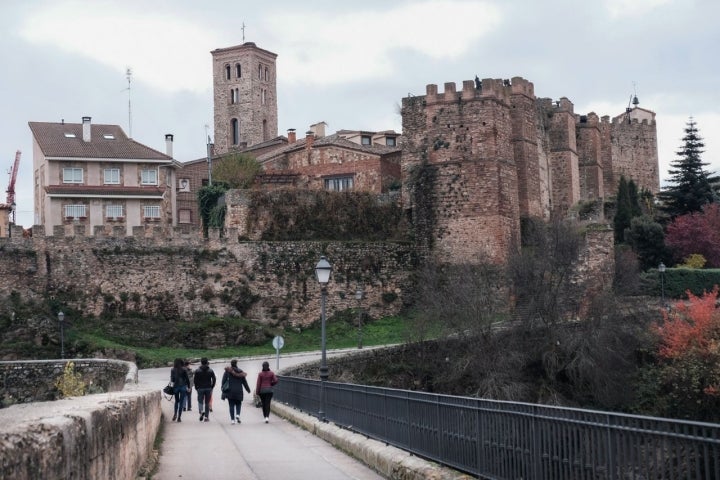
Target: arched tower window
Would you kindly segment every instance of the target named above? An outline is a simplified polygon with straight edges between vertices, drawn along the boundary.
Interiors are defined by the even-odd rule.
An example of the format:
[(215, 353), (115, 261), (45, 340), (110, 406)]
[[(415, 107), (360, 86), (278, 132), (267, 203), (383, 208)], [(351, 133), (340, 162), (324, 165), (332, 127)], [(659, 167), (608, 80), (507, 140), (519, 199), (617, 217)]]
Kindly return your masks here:
[(241, 66), (239, 63), (235, 65), (236, 71), (236, 76), (237, 78), (241, 78)]
[(231, 69), (230, 65), (227, 65), (225, 66), (226, 80), (230, 80), (231, 78)]
[(266, 101), (266, 91), (265, 89), (261, 89), (261, 105), (265, 105)]
[(230, 102), (231, 104), (235, 104), (236, 103), (235, 90), (236, 89), (232, 88), (230, 90)]
[(258, 65), (258, 79), (261, 80), (262, 80), (262, 65)]
[(264, 71), (265, 77), (265, 81), (268, 81), (269, 79), (269, 74), (268, 69), (266, 66)]
[(231, 121), (232, 143), (232, 145), (238, 145), (239, 143), (239, 123), (238, 119), (233, 118)]
[(263, 141), (267, 141), (268, 139), (267, 122), (264, 118), (262, 126), (263, 132)]

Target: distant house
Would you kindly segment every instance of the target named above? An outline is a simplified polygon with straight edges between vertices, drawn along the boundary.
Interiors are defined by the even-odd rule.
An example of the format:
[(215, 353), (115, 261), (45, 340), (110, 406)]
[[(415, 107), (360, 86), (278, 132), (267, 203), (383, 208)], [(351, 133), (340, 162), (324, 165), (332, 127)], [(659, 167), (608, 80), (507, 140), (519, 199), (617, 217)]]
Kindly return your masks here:
[(28, 122), (33, 135), (34, 205), (36, 224), (44, 226), (49, 233), (56, 226), (80, 224), (86, 226), (86, 235), (93, 235), (95, 227), (102, 226), (109, 233), (114, 226), (123, 226), (126, 234), (132, 234), (132, 227), (146, 225), (173, 226), (177, 225), (176, 210), (176, 188), (181, 188), (176, 179), (176, 171), (180, 164), (172, 159), (172, 135), (166, 135), (167, 153), (162, 153), (128, 138), (118, 125), (93, 125), (90, 117), (83, 117), (82, 123), (64, 123)]
[(348, 191), (359, 191), (377, 193), (384, 193), (395, 188), (399, 188), (401, 152), (398, 141), (399, 134), (392, 131), (380, 132), (370, 132), (343, 130), (328, 136), (324, 136), (324, 122), (321, 129), (316, 123), (306, 134), (304, 139), (296, 140), (294, 132), (289, 132), (287, 145), (256, 157), (263, 168), (263, 174), (258, 177), (258, 184), (260, 188), (270, 189), (285, 186), (315, 190)]

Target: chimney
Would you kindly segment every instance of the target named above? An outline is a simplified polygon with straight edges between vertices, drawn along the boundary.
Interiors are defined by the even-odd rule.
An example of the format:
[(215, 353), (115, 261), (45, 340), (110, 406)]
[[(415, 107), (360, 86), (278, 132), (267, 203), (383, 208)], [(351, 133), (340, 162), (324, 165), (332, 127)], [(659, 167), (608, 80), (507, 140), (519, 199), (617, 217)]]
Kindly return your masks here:
[(87, 116), (83, 117), (82, 118), (82, 129), (83, 141), (86, 142), (90, 142), (91, 140), (91, 117)]
[(287, 130), (287, 133), (288, 143), (291, 144), (296, 142), (296, 132), (294, 128), (291, 128)]
[(323, 121), (315, 124), (311, 125), (310, 129), (315, 133), (316, 138), (320, 138), (325, 137), (325, 129), (326, 123)]
[(313, 131), (309, 129), (306, 133), (306, 149), (310, 149), (312, 148), (315, 136)]
[(173, 134), (166, 134), (165, 136), (166, 148), (166, 153), (169, 157), (173, 157)]

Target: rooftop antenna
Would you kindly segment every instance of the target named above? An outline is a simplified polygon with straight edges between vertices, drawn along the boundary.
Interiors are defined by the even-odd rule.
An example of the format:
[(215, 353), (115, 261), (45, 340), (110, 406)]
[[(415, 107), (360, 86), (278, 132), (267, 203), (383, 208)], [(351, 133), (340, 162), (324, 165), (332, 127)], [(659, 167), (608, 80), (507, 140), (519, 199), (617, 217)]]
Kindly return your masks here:
[(242, 40), (244, 44), (245, 42), (245, 30), (246, 26), (243, 21), (241, 28), (242, 34)]
[(128, 84), (127, 90), (128, 92), (128, 107), (129, 129), (129, 138), (132, 138), (132, 125), (131, 102), (131, 84), (132, 72), (130, 67), (126, 67), (126, 76)]
[(212, 186), (212, 158), (214, 145), (211, 140), (209, 133), (209, 125), (205, 123), (205, 132), (207, 139), (206, 149), (208, 168), (208, 185)]

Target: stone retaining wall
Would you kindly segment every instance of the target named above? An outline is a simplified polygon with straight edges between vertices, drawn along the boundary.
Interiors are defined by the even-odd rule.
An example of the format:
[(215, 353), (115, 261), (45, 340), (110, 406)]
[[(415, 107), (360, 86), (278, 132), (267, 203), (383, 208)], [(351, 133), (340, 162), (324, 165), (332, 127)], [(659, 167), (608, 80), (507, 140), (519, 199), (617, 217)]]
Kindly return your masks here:
[[(15, 405), (0, 410), (0, 478), (11, 478), (17, 480), (123, 479), (134, 480), (153, 452), (153, 446), (161, 421), (161, 396), (159, 390), (140, 387), (137, 383), (137, 369), (132, 363), (106, 360), (80, 360), (79, 363), (87, 363), (84, 373), (105, 374), (113, 376), (113, 384), (122, 381), (125, 386), (121, 391), (67, 398), (53, 402), (35, 402)], [(16, 365), (20, 363), (32, 372), (43, 371), (51, 362), (3, 362), (0, 366), (7, 371), (8, 363)], [(122, 375), (117, 375), (120, 365), (125, 365)], [(27, 372), (27, 378), (32, 378), (32, 374)]]
[(39, 401), (50, 401), (59, 398), (59, 392), (56, 386), (56, 382), (62, 375), (67, 362), (73, 362), (75, 372), (81, 376), (83, 382), (95, 392), (108, 392), (122, 390), (127, 382), (137, 383), (137, 367), (132, 363), (117, 360), (99, 359), (74, 359), (72, 360), (49, 360), (0, 362), (0, 397), (4, 402), (19, 403), (25, 403)]

